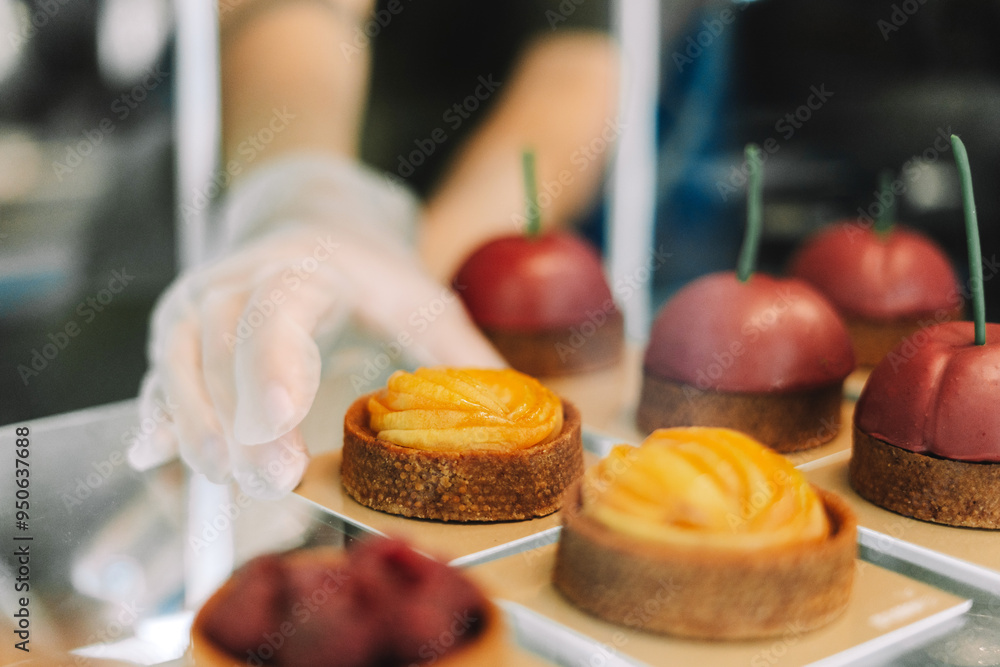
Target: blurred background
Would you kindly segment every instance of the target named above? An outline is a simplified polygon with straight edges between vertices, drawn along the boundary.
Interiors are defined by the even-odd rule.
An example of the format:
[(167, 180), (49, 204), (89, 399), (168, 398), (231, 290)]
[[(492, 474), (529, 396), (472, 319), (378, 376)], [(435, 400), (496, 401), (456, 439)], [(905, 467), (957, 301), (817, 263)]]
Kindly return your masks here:
[[(743, 191), (738, 172), (744, 142), (755, 141), (767, 147), (762, 268), (780, 273), (793, 248), (824, 224), (871, 209), (879, 170), (893, 169), (906, 187), (899, 201), (901, 220), (930, 234), (948, 250), (965, 279), (965, 240), (954, 161), (942, 137), (953, 131), (964, 137), (973, 167), (985, 262), (988, 319), (997, 320), (1000, 307), (993, 254), (1000, 254), (996, 187), (1000, 165), (1000, 5), (990, 0), (822, 0), (806, 3), (781, 0), (732, 3), (663, 2), (657, 147), (658, 161), (655, 245), (672, 254), (653, 279), (654, 308), (681, 285), (704, 272), (733, 267), (742, 235)], [(168, 0), (0, 0), (0, 423), (9, 423), (135, 396), (144, 369), (147, 320), (154, 301), (177, 271), (174, 231), (173, 6)], [(440, 124), (440, 114), (482, 72), (496, 72), (501, 81), (523, 41), (553, 28), (546, 11), (562, 12), (560, 3), (519, 0), (488, 9), (471, 2), (443, 1), (413, 5), (376, 35), (372, 96), (364, 138), (365, 158), (394, 173), (400, 153)], [(481, 116), (472, 116), (409, 181), (421, 193), (432, 185), (448, 155)], [(610, 29), (609, 7), (598, 0), (563, 0), (573, 6), (571, 26)], [(580, 224), (598, 244), (604, 239), (602, 205)]]

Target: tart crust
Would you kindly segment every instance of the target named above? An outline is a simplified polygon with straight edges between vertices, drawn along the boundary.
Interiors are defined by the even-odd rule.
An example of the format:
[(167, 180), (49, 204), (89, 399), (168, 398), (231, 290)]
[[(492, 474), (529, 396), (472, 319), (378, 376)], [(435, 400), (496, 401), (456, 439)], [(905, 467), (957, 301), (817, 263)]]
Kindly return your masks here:
[[(449, 649), (442, 655), (434, 654), (436, 659), (432, 662), (440, 667), (461, 667), (465, 665), (483, 665), (487, 667), (501, 667), (506, 664), (507, 656), (506, 628), (503, 619), (503, 614), (493, 602), (484, 598), (483, 626), (481, 631), (471, 640)], [(220, 593), (228, 586), (233, 586), (231, 578), (223, 584), (219, 591), (208, 599), (196, 616), (192, 627), (188, 654), (194, 667), (247, 667), (249, 663), (225, 651), (208, 637), (204, 628), (205, 620), (223, 597)]]
[(482, 331), (513, 368), (532, 376), (551, 377), (589, 372), (613, 365), (621, 359), (624, 348), (624, 323), (622, 314), (616, 310), (606, 314), (607, 320), (600, 325), (587, 321), (577, 326), (531, 332), (519, 331), (487, 327), (481, 327)]
[(849, 466), (849, 482), (858, 494), (874, 504), (902, 515), (925, 521), (955, 526), (994, 529), (1000, 529), (1000, 463), (956, 461), (902, 449), (864, 432), (855, 425), (853, 433), (853, 451)]
[(746, 433), (776, 451), (786, 453), (817, 447), (835, 438), (840, 429), (843, 381), (817, 388), (783, 392), (759, 393), (744, 393), (701, 390), (691, 385), (660, 378), (644, 370), (641, 396), (636, 418), (638, 429), (647, 434), (659, 428), (686, 426), (726, 427)]
[(933, 311), (921, 317), (902, 318), (893, 320), (878, 320), (846, 315), (844, 319), (852, 342), (858, 366), (874, 367), (903, 340), (929, 324), (961, 319), (963, 311), (962, 306), (948, 311), (940, 318), (935, 315), (943, 311)]
[(355, 401), (345, 414), (341, 479), (346, 492), (361, 504), (380, 511), (410, 517), (461, 522), (523, 520), (547, 515), (559, 509), (565, 489), (582, 474), (584, 466), (579, 410), (563, 399), (564, 423), (560, 434), (528, 448), (506, 452), (490, 451), (441, 452), (402, 447), (379, 439), (369, 427), (368, 394)]
[(579, 481), (568, 490), (554, 573), (554, 585), (569, 601), (605, 621), (646, 631), (692, 638), (739, 640), (802, 633), (826, 624), (843, 612), (849, 602), (856, 557), (856, 518), (846, 503), (838, 496), (817, 488), (831, 523), (831, 535), (823, 541), (752, 551), (684, 548), (648, 542), (615, 532), (581, 512), (581, 485)]

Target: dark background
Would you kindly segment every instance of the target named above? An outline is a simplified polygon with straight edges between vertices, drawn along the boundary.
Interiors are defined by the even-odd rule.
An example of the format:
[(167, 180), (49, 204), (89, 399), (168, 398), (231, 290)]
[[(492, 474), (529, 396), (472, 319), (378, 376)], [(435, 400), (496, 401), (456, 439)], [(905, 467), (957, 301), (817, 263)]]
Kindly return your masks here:
[[(718, 187), (741, 162), (744, 143), (776, 137), (781, 148), (765, 164), (765, 229), (760, 268), (780, 273), (793, 249), (820, 226), (870, 206), (880, 169), (896, 170), (934, 144), (939, 128), (950, 129), (965, 139), (973, 167), (984, 255), (1000, 254), (997, 183), (1000, 172), (1000, 3), (977, 0), (889, 2), (760, 0), (747, 4), (707, 3), (692, 15), (686, 3), (664, 3), (664, 29), (679, 36), (663, 43), (659, 125), (660, 183), (656, 242), (673, 255), (655, 276), (653, 305), (658, 306), (678, 287), (699, 274), (733, 267), (744, 224), (742, 191), (723, 200)], [(173, 206), (172, 41), (168, 35), (154, 60), (168, 75), (123, 119), (112, 105), (142, 80), (109, 75), (98, 56), (101, 1), (67, 0), (25, 44), (11, 70), (0, 74), (0, 167), (7, 176), (0, 185), (0, 423), (10, 423), (135, 396), (145, 367), (146, 322), (156, 297), (175, 275)], [(518, 49), (531, 37), (551, 30), (545, 11), (559, 3), (403, 0), (404, 8), (375, 38), (373, 89), (363, 140), (366, 160), (393, 173), (414, 142), (442, 126), (449, 139), (407, 180), (423, 194), (439, 179), (445, 160), (486, 112), (482, 109), (455, 131), (442, 121), (443, 112), (470, 93), (481, 74), (504, 80)], [(939, 240), (965, 276), (965, 240), (951, 151), (926, 168), (900, 201), (900, 219)], [(92, 322), (84, 322), (77, 306), (106, 288), (113, 271), (124, 269), (137, 276)], [(59, 178), (54, 165), (106, 118), (115, 128), (77, 168)], [(72, 320), (81, 330), (26, 386), (19, 371)], [(779, 121), (805, 103), (813, 87), (824, 87), (835, 94), (787, 139), (776, 128)], [(734, 17), (681, 72), (674, 57), (727, 9)], [(585, 0), (560, 28), (608, 27), (606, 3)], [(1000, 281), (986, 281), (988, 317), (995, 322), (1000, 312)], [(601, 240), (600, 208), (584, 225), (592, 239)], [(43, 10), (41, 3), (0, 0), (34, 15)], [(896, 5), (906, 21), (886, 34)]]

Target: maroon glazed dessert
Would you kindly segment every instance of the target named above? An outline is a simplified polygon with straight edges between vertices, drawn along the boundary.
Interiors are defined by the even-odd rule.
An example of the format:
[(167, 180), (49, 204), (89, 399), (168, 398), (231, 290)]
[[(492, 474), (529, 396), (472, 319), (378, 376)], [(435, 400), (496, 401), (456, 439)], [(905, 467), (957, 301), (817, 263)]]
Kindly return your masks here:
[(920, 330), (889, 353), (871, 374), (856, 405), (854, 421), (854, 447), (849, 473), (851, 484), (861, 496), (882, 507), (918, 519), (951, 525), (1000, 529), (1000, 324), (985, 324), (988, 344), (975, 345), (973, 322), (953, 322)]
[(744, 150), (747, 170), (747, 224), (735, 272), (712, 273), (685, 286), (661, 309), (653, 325), (644, 361), (642, 390), (637, 415), (637, 426), (646, 433), (662, 427), (698, 426), (725, 427), (742, 431), (775, 450), (786, 453), (815, 447), (834, 438), (839, 430), (843, 381), (854, 368), (855, 360), (846, 328), (831, 304), (807, 283), (796, 279), (780, 279), (753, 273), (762, 229), (762, 155), (759, 148), (749, 143)]
[(886, 231), (876, 230), (858, 220), (840, 222), (820, 232), (806, 243), (792, 260), (789, 273), (810, 283), (826, 296), (842, 315), (848, 328), (859, 366), (875, 366), (895, 345), (922, 327), (959, 319), (963, 309), (963, 300), (958, 288), (958, 281), (950, 260), (939, 246), (921, 233), (895, 225)]
[(780, 452), (790, 452), (817, 446), (834, 438), (839, 430), (843, 381), (855, 366), (848, 333), (835, 310), (816, 290), (800, 280), (775, 278), (755, 272), (744, 283), (732, 272), (720, 272), (705, 276), (684, 287), (661, 309), (653, 325), (644, 360), (644, 378), (636, 423), (644, 433), (663, 427), (684, 426), (712, 426), (738, 429)]
[(855, 408), (853, 451), (849, 469), (850, 484), (862, 497), (882, 507), (918, 519), (955, 526), (1000, 529), (1000, 325), (986, 323), (981, 252), (968, 156), (963, 141), (953, 134), (951, 141), (961, 181), (969, 260), (973, 321), (947, 323), (918, 331), (894, 349), (873, 369)]
[(551, 232), (534, 236), (518, 235), (501, 237), (488, 242), (472, 253), (457, 272), (452, 284), (473, 319), (513, 368), (537, 377), (554, 376), (590, 371), (614, 364), (620, 357), (624, 347), (623, 321), (604, 276), (600, 255), (588, 243), (568, 233)]
[(259, 556), (246, 564), (204, 605), (193, 625), (191, 654), (197, 667), (272, 665), (276, 667), (305, 667), (335, 665), (346, 667), (382, 667), (410, 665), (502, 664), (503, 630), (498, 611), (467, 578), (451, 567), (417, 553), (398, 540), (371, 538), (348, 552), (321, 550)]

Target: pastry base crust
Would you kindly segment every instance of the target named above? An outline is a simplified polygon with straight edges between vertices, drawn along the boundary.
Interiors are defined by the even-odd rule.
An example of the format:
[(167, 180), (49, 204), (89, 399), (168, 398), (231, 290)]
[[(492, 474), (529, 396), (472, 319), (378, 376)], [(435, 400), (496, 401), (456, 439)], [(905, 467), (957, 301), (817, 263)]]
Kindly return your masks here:
[(558, 436), (528, 448), (506, 452), (486, 451), (440, 452), (401, 447), (378, 439), (369, 427), (368, 394), (354, 402), (345, 415), (341, 478), (346, 492), (361, 504), (380, 511), (410, 517), (462, 522), (523, 520), (547, 515), (559, 509), (564, 490), (584, 472), (580, 414), (574, 405), (564, 400), (564, 427)]
[(844, 318), (853, 346), (858, 366), (874, 367), (891, 351), (904, 340), (928, 324), (962, 319), (963, 308), (959, 307), (947, 311), (939, 317), (934, 311), (923, 316), (885, 321), (854, 317)]
[(588, 321), (577, 326), (534, 332), (524, 332), (482, 327), (483, 332), (512, 367), (533, 377), (550, 377), (589, 372), (613, 365), (621, 359), (624, 348), (624, 326), (622, 313), (615, 311), (606, 314), (607, 320), (601, 325)]
[(686, 426), (726, 427), (746, 433), (778, 452), (787, 453), (814, 448), (834, 439), (839, 432), (843, 382), (818, 388), (781, 393), (736, 393), (702, 390), (690, 385), (659, 378), (645, 371), (636, 419), (638, 428), (647, 435), (658, 428)]
[[(465, 665), (483, 665), (489, 667), (501, 667), (506, 664), (507, 656), (506, 628), (503, 619), (503, 614), (491, 601), (485, 600), (483, 629), (475, 638), (451, 649), (439, 656), (435, 654), (434, 664), (440, 667), (461, 667)], [(193, 667), (248, 667), (249, 663), (232, 655), (221, 648), (207, 636), (204, 629), (205, 619), (221, 597), (218, 592), (209, 599), (198, 613), (192, 626), (188, 656)], [(226, 587), (232, 585), (230, 580), (223, 584), (221, 591)]]
[(902, 515), (925, 521), (955, 526), (992, 529), (1000, 529), (1000, 463), (980, 463), (951, 460), (905, 450), (861, 431), (856, 425), (853, 431), (853, 451), (849, 466), (849, 482), (858, 494), (874, 504)]
[(816, 488), (826, 506), (832, 533), (825, 541), (748, 552), (684, 548), (642, 541), (616, 532), (580, 512), (580, 482), (568, 491), (554, 573), (555, 586), (570, 602), (605, 621), (651, 632), (691, 638), (737, 640), (803, 633), (827, 624), (844, 611), (849, 601), (856, 556), (856, 518), (845, 502), (835, 495)]

